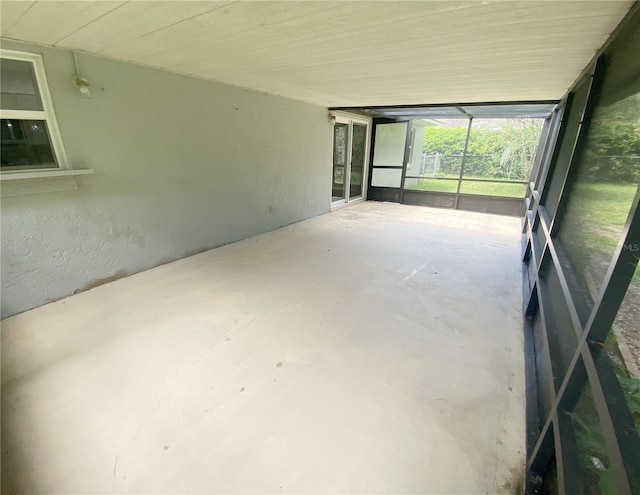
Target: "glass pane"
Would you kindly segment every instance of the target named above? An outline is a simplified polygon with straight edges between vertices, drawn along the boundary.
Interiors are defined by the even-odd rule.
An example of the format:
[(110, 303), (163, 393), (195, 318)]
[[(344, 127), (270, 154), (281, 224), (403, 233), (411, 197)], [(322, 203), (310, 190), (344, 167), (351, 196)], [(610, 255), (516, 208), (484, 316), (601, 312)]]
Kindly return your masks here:
[[(542, 124), (539, 141), (533, 162), (529, 180), (539, 186), (541, 181), (541, 176), (543, 175), (544, 165), (550, 149), (550, 135), (552, 124), (552, 122), (558, 122), (550, 117), (542, 121)], [(527, 198), (530, 194), (530, 190), (528, 192)], [(554, 112), (554, 116), (558, 114)]]
[[(473, 119), (464, 167), (464, 177), (505, 180), (528, 181), (536, 154), (544, 119)], [(520, 196), (524, 197), (524, 187)]]
[(8, 110), (19, 110), (42, 111), (43, 108), (38, 89), (33, 64), (27, 61), (15, 60), (2, 58), (0, 61), (0, 87), (1, 91), (0, 102), (0, 108)]
[(574, 91), (573, 102), (570, 106), (569, 111), (565, 113), (563, 117), (564, 123), (564, 137), (556, 146), (558, 147), (556, 160), (550, 166), (554, 167), (551, 173), (551, 180), (545, 190), (541, 191), (542, 195), (542, 202), (546, 207), (551, 218), (555, 215), (559, 202), (573, 147), (579, 128), (587, 98), (589, 89), (590, 78), (586, 78)]
[(418, 190), (442, 192), (450, 192), (457, 193), (458, 180), (452, 180), (420, 178), (405, 178), (405, 189), (414, 190)]
[(46, 168), (57, 167), (50, 141), (46, 122), (42, 120), (31, 120), (1, 119), (1, 145), (0, 150), (2, 170), (15, 170), (33, 168)]
[(407, 166), (407, 175), (419, 175), (422, 159), (424, 139), (424, 131), (427, 121), (423, 120), (412, 120), (411, 123), (410, 149), (409, 160)]
[(536, 375), (537, 385), (539, 430), (541, 431), (546, 421), (551, 410), (552, 398), (555, 397), (553, 385), (553, 378), (548, 371), (548, 362), (543, 325), (539, 310), (535, 316), (533, 327), (534, 346), (536, 358)]
[(379, 124), (376, 127), (373, 166), (402, 166), (404, 161), (407, 126), (406, 122), (399, 123)]
[(540, 281), (547, 332), (551, 357), (555, 390), (558, 391), (563, 381), (571, 360), (577, 348), (577, 337), (555, 267), (550, 260), (550, 258), (546, 258), (540, 272), (541, 276)]
[(534, 220), (534, 229), (532, 233), (533, 246), (535, 247), (535, 259), (533, 256), (530, 261), (530, 264), (538, 265), (543, 255), (543, 250), (544, 246), (540, 241), (546, 243), (546, 238), (540, 226), (540, 219), (537, 213)]
[(585, 149), (578, 167), (576, 181), (571, 191), (559, 235), (575, 272), (580, 289), (589, 306), (596, 299), (621, 234), (640, 180), (640, 93), (636, 93), (612, 104), (596, 106)]
[[(424, 128), (421, 148), (419, 139), (415, 139), (415, 146), (412, 150), (411, 168), (407, 167), (407, 176), (454, 178), (459, 177), (462, 158), (468, 126), (468, 120), (454, 119), (443, 119), (438, 121), (438, 126), (433, 122), (418, 121)], [(418, 149), (422, 150), (418, 167), (417, 156)], [(414, 137), (419, 131), (415, 128)]]
[(534, 231), (540, 244), (540, 252), (539, 250), (540, 256), (541, 256), (545, 249), (547, 245), (547, 238), (541, 225), (541, 220), (537, 219), (539, 220), (535, 223), (534, 230)]
[(336, 123), (334, 126), (333, 153), (332, 188), (332, 201), (337, 201), (345, 198), (346, 165), (347, 163), (347, 138), (348, 124)]
[[(640, 320), (640, 264), (635, 271), (633, 279), (624, 298), (613, 325), (613, 330), (609, 335), (605, 344), (605, 348), (612, 364), (617, 377), (625, 396), (626, 401), (635, 423), (636, 430), (640, 436), (640, 332), (638, 324)], [(640, 246), (635, 248), (640, 250)]]
[[(527, 263), (527, 270), (528, 288), (530, 292), (532, 290), (535, 282), (536, 268), (536, 262), (532, 255)], [(533, 240), (531, 241), (537, 248), (537, 241)]]
[(572, 418), (575, 432), (579, 463), (582, 473), (582, 482), (586, 495), (615, 495), (614, 476), (609, 461), (599, 419), (589, 383), (586, 382), (579, 400), (572, 414)]
[(351, 162), (350, 189), (350, 198), (356, 198), (362, 196), (363, 184), (363, 176), (365, 161), (365, 156), (366, 136), (367, 126), (365, 125), (354, 123), (353, 126), (352, 149)]
[(526, 186), (522, 184), (502, 183), (490, 182), (468, 181), (462, 181), (460, 193), (483, 195), (510, 197), (524, 198), (526, 190)]
[(542, 483), (538, 492), (541, 495), (556, 495), (559, 493), (558, 488), (557, 467), (554, 455), (543, 477)]
[(390, 187), (399, 188), (401, 184), (402, 173), (401, 169), (379, 169), (373, 169), (372, 174), (372, 186), (381, 187)]

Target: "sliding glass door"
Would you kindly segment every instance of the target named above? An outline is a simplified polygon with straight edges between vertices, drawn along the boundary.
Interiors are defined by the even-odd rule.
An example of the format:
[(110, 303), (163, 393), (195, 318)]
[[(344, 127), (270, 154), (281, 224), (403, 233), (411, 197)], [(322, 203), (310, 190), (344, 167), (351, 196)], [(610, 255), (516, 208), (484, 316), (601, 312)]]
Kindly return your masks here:
[(346, 201), (346, 181), (345, 181), (347, 166), (348, 140), (348, 131), (349, 127), (348, 123), (340, 123), (336, 122), (334, 126), (333, 139), (333, 159), (332, 182), (332, 203), (340, 203)]
[(352, 139), (351, 161), (349, 197), (352, 200), (363, 198), (363, 183), (365, 164), (365, 159), (367, 140), (367, 132), (368, 126), (365, 124), (353, 122), (351, 135)]
[(369, 123), (365, 120), (357, 120), (345, 117), (338, 117), (334, 125), (333, 134), (332, 192), (332, 206), (337, 206), (358, 200), (363, 199), (364, 183), (368, 149), (368, 133)]

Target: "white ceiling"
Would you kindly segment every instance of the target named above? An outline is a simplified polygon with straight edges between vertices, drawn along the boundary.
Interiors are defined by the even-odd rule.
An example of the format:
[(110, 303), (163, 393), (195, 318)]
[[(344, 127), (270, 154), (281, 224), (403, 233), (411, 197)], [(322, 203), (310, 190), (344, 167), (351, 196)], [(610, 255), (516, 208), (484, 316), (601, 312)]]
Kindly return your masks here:
[(558, 1), (255, 1), (0, 1), (1, 37), (79, 50), (311, 102), (330, 107), (440, 103), (560, 99), (634, 2), (613, 0), (580, 2)]

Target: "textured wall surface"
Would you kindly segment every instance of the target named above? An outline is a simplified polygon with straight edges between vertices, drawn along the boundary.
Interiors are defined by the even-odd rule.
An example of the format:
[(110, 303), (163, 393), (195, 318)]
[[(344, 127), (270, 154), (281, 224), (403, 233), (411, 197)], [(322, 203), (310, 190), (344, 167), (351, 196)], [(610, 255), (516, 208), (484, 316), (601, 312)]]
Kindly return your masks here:
[(325, 108), (116, 61), (79, 54), (80, 72), (91, 81), (91, 99), (83, 98), (70, 81), (75, 71), (71, 52), (2, 41), (3, 48), (41, 53), (59, 126), (69, 160), (74, 168), (92, 168), (96, 175), (78, 178), (79, 190), (1, 198), (2, 253), (2, 317), (6, 317), (84, 289), (109, 278), (131, 274), (203, 250), (248, 237), (329, 211), (330, 199), (331, 128)]

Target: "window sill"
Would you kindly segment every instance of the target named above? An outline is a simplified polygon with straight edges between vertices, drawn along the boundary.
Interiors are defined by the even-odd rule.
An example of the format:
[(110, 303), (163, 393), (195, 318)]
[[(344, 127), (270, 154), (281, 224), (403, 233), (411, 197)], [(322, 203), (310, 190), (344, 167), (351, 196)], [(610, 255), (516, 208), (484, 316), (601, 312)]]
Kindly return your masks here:
[(66, 191), (78, 189), (77, 176), (88, 175), (94, 174), (94, 171), (90, 169), (50, 169), (48, 170), (18, 171), (8, 171), (0, 173), (1, 193), (2, 197), (18, 196), (22, 195)]
[(17, 180), (38, 179), (51, 179), (65, 177), (94, 174), (94, 171), (90, 169), (78, 169), (74, 170), (68, 169), (47, 169), (49, 170), (17, 171), (8, 171), (0, 173), (0, 182)]

